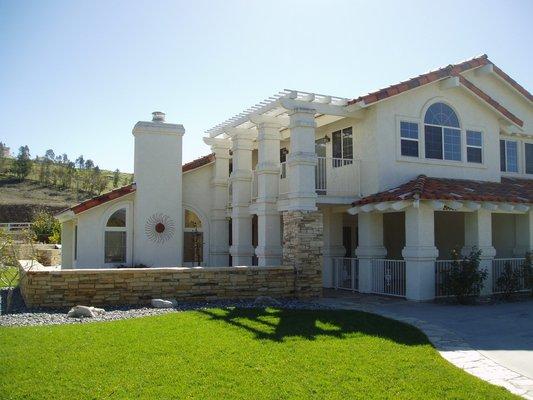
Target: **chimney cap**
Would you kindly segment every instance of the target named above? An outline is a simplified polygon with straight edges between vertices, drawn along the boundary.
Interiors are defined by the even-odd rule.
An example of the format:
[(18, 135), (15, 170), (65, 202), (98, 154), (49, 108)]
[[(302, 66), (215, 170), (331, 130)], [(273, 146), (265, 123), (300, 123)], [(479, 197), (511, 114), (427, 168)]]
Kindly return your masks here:
[(165, 122), (165, 113), (160, 111), (155, 111), (153, 112), (152, 113), (152, 121), (155, 122)]

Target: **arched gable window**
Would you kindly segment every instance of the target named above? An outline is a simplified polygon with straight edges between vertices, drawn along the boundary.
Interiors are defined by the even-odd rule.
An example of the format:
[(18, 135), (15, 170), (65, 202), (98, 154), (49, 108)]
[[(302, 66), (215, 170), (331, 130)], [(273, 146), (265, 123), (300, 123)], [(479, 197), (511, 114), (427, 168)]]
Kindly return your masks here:
[(126, 263), (127, 247), (127, 229), (126, 208), (121, 208), (113, 213), (107, 220), (105, 228), (105, 246), (104, 255), (105, 263)]
[(457, 161), (461, 161), (461, 131), (458, 117), (451, 107), (440, 102), (432, 104), (427, 110), (424, 119), (425, 145), (425, 158)]
[(203, 261), (203, 249), (204, 245), (203, 228), (202, 223), (198, 215), (189, 209), (184, 209), (184, 240), (183, 261), (186, 263), (192, 263), (192, 266), (201, 265)]

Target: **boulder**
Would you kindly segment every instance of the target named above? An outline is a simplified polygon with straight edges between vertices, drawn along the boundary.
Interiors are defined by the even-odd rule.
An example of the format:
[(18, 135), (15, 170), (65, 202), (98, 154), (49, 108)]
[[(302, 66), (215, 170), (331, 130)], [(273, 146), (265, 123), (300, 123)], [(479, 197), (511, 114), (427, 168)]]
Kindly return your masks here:
[(177, 301), (174, 299), (152, 299), (151, 302), (152, 307), (157, 308), (172, 308), (177, 307)]
[(258, 296), (254, 301), (253, 305), (256, 307), (265, 307), (270, 306), (277, 307), (281, 306), (281, 302), (271, 297), (267, 296)]
[(105, 310), (104, 309), (87, 306), (78, 305), (73, 307), (69, 310), (69, 311), (67, 315), (69, 317), (77, 318), (84, 317), (92, 318), (98, 315), (104, 314)]

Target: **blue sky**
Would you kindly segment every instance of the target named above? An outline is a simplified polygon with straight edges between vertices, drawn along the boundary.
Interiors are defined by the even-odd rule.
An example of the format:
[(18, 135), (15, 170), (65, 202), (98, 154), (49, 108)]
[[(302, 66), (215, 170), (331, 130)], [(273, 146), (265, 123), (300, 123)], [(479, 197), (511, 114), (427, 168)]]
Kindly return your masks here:
[(107, 169), (133, 170), (133, 138), (130, 131), (137, 120), (149, 120), (152, 110), (167, 112), (167, 121), (183, 124), (187, 131), (184, 140), (184, 162), (210, 152), (202, 141), (205, 130), (284, 88), (297, 89), (347, 97), (354, 97), (434, 68), (485, 53), (501, 68), (529, 90), (533, 90), (533, 53), (531, 21), (533, 14), (533, 1), (278, 1), (14, 1), (0, 0), (0, 140), (13, 148), (28, 144), (33, 155), (42, 154), (49, 148), (74, 158), (81, 154)]

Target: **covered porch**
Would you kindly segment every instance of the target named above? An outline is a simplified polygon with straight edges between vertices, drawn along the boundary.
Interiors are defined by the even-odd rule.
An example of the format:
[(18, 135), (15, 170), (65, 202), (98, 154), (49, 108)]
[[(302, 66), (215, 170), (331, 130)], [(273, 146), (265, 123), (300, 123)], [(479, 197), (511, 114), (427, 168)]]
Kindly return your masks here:
[[(335, 254), (323, 254), (330, 259), (324, 262), (324, 287), (402, 297), (412, 300), (427, 300), (450, 295), (444, 284), (444, 277), (451, 265), (451, 254), (454, 249), (464, 256), (474, 249), (481, 250), (480, 267), (489, 273), (481, 294), (487, 295), (500, 292), (497, 282), (508, 262), (515, 268), (521, 268), (527, 252), (533, 248), (533, 216), (529, 204), (530, 182), (525, 180), (513, 180), (505, 179), (500, 183), (483, 182), (429, 178), (421, 176), (397, 188), (365, 198), (355, 203), (349, 211), (353, 216), (358, 233), (352, 257), (340, 256), (340, 251)], [(327, 227), (325, 222), (325, 240)], [(326, 248), (336, 247), (330, 244)]]

